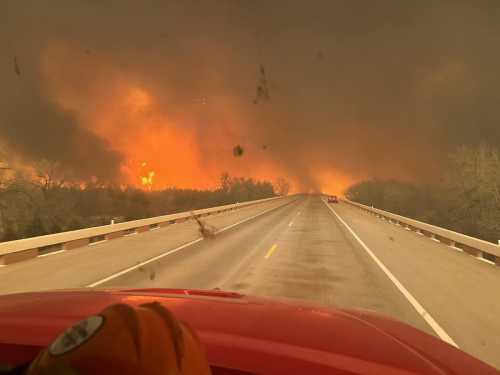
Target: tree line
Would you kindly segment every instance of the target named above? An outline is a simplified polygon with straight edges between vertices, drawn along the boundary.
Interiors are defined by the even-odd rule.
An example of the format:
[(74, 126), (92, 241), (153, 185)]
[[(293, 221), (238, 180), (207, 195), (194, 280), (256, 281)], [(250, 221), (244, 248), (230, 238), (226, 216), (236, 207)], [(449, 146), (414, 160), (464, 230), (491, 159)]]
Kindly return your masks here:
[(131, 186), (123, 187), (93, 182), (82, 184), (67, 181), (57, 163), (43, 161), (38, 164), (34, 175), (28, 176), (20, 172), (10, 173), (9, 177), (3, 177), (0, 181), (0, 242), (108, 224), (113, 220), (117, 222), (144, 218), (197, 209), (271, 197), (280, 194), (287, 195), (289, 186), (282, 179), (273, 184), (267, 181), (257, 181), (251, 178), (233, 177), (226, 173), (221, 176), (219, 186), (212, 190), (204, 190), (171, 188), (159, 191), (145, 191)]
[(349, 187), (345, 193), (346, 197), (351, 200), (439, 226), (496, 243), (500, 238), (500, 154), (497, 148), (483, 144), (475, 147), (461, 147), (450, 155), (447, 171), (438, 182), (429, 182), (411, 183), (394, 180), (384, 180), (374, 179), (361, 182)]

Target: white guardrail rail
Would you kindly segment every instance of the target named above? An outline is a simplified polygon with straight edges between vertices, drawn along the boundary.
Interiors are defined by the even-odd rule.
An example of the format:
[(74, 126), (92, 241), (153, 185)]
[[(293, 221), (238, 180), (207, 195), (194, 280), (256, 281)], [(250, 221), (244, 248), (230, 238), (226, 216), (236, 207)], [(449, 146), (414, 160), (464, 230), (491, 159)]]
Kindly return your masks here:
[(193, 215), (196, 217), (201, 217), (237, 209), (278, 199), (282, 199), (286, 197), (274, 197), (258, 200), (238, 203), (216, 207), (148, 218), (107, 225), (76, 230), (0, 243), (0, 265), (4, 265), (22, 261), (53, 252), (63, 250), (69, 250), (106, 240), (118, 238), (128, 234), (145, 232), (155, 228), (185, 221), (192, 219)]
[(475, 257), (493, 264), (500, 266), (500, 247), (493, 243), (459, 233), (402, 216), (378, 209), (345, 199), (342, 199), (341, 201), (357, 207), (388, 221), (402, 226), (438, 241), (469, 254)]

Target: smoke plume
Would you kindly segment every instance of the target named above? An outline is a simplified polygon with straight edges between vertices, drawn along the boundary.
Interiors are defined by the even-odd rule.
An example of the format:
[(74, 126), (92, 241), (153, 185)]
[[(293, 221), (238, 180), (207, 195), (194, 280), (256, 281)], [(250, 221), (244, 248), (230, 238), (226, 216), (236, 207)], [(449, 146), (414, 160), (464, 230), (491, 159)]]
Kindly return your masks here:
[[(155, 170), (153, 186), (212, 187), (222, 172), (272, 179), (281, 176), (288, 178), (296, 190), (340, 190), (352, 182), (372, 177), (408, 180), (438, 179), (442, 175), (448, 153), (459, 145), (481, 143), (500, 144), (499, 81), (500, 3), (493, 1), (445, 1), (435, 2), (367, 1), (161, 0), (138, 1), (126, 0), (55, 0), (51, 2), (4, 0), (0, 14), (0, 83), (0, 139), (13, 154), (29, 162), (44, 158), (58, 161), (83, 179), (91, 176), (126, 183), (139, 183), (140, 175)], [(235, 158), (233, 151), (237, 145), (245, 152)]]

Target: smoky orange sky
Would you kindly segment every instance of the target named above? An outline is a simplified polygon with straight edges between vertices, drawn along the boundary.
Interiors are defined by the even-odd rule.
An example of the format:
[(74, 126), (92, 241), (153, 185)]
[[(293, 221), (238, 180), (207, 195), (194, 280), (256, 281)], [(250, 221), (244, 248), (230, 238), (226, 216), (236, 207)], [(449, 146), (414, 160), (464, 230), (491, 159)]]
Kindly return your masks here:
[[(0, 83), (0, 142), (4, 157), (31, 163), (44, 159), (57, 161), (82, 181), (94, 177), (102, 181), (140, 185), (142, 176), (152, 176), (153, 188), (178, 187), (214, 188), (222, 172), (272, 181), (281, 176), (291, 181), (295, 191), (341, 191), (354, 182), (369, 178), (390, 178), (419, 181), (438, 180), (445, 172), (447, 155), (459, 145), (484, 142), (500, 146), (499, 82), (500, 3), (495, 1), (418, 1), (368, 1), (160, 0), (54, 0), (49, 3), (38, 1), (4, 0), (0, 6)], [(243, 155), (234, 157), (233, 147), (242, 145)]]

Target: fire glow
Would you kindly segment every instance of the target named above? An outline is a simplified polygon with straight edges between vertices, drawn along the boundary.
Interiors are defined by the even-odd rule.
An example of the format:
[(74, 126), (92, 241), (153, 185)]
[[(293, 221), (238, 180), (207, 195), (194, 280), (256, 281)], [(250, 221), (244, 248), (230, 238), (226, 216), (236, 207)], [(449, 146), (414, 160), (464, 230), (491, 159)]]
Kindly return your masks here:
[[(140, 178), (142, 184), (146, 189), (151, 190), (152, 190), (153, 184), (153, 179), (155, 175), (155, 171), (151, 170), (147, 172), (146, 175), (141, 175)], [(142, 162), (141, 165), (142, 168), (144, 168), (148, 165), (147, 164), (146, 162)]]
[[(174, 87), (142, 82), (141, 77), (118, 69), (108, 62), (99, 60), (82, 62), (71, 47), (58, 45), (46, 51), (42, 66), (53, 100), (63, 109), (76, 114), (80, 125), (107, 142), (110, 148), (120, 153), (122, 157), (119, 173), (119, 184), (132, 185), (148, 190), (161, 190), (169, 187), (211, 189), (218, 187), (221, 174), (226, 172), (234, 176), (242, 176), (274, 182), (279, 177), (285, 177), (290, 181), (293, 192), (302, 189), (299, 175), (287, 176), (288, 165), (283, 164), (278, 145), (280, 139), (270, 139), (264, 134), (254, 133), (254, 123), (236, 106), (231, 97), (219, 97), (215, 100), (206, 100), (204, 94), (194, 93), (182, 98)], [(239, 144), (246, 150), (241, 157), (234, 157), (232, 149)], [(192, 98), (203, 97), (202, 104)], [(335, 182), (323, 185), (331, 187)], [(81, 150), (85, 153), (92, 150)]]

